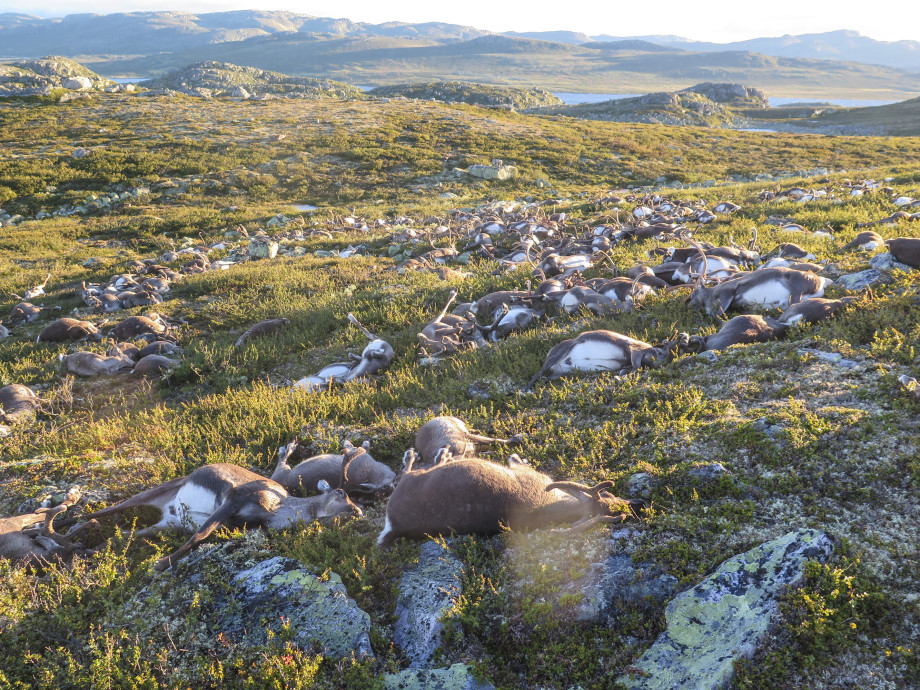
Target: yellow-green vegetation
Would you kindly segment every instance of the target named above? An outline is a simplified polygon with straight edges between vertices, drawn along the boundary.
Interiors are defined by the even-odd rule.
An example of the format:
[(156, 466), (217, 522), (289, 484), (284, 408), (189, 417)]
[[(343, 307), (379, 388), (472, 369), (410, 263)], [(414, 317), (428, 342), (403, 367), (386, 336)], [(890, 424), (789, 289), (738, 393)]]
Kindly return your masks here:
[(519, 109), (555, 105), (561, 105), (562, 101), (547, 91), (540, 89), (524, 89), (463, 82), (431, 82), (418, 84), (400, 84), (378, 87), (369, 91), (369, 95), (381, 97), (401, 96), (408, 98), (424, 100), (434, 100), (447, 103), (463, 103), (471, 105), (515, 108)]
[[(0, 515), (79, 483), (93, 510), (212, 462), (235, 462), (267, 475), (279, 446), (298, 434), (309, 451), (328, 452), (367, 437), (376, 458), (396, 468), (420, 424), (437, 414), (455, 414), (484, 434), (526, 437), (518, 452), (555, 478), (593, 483), (610, 478), (621, 496), (637, 471), (652, 476), (651, 509), (612, 549), (660, 567), (685, 587), (694, 585), (729, 557), (800, 527), (823, 529), (842, 541), (835, 561), (810, 567), (803, 589), (787, 593), (778, 626), (760, 656), (739, 668), (735, 687), (781, 688), (872, 678), (906, 688), (918, 678), (918, 425), (919, 400), (898, 390), (897, 375), (919, 376), (920, 272), (894, 272), (834, 321), (792, 331), (783, 341), (732, 348), (711, 363), (694, 355), (620, 379), (609, 374), (539, 383), (532, 394), (519, 394), (551, 346), (581, 330), (606, 328), (656, 343), (676, 329), (706, 335), (721, 321), (690, 309), (674, 293), (654, 296), (632, 313), (604, 317), (564, 316), (490, 347), (422, 367), (415, 352), (416, 334), (442, 307), (452, 287), (468, 302), (493, 290), (523, 288), (530, 271), (496, 272), (496, 262), (473, 257), (467, 278), (393, 272), (393, 253), (427, 251), (428, 241), (391, 243), (393, 229), (343, 230), (342, 216), (387, 220), (392, 229), (448, 218), (452, 209), (529, 198), (566, 213), (569, 231), (583, 231), (633, 207), (604, 201), (616, 187), (665, 181), (671, 197), (738, 202), (742, 210), (699, 229), (695, 236), (717, 244), (747, 241), (756, 226), (761, 249), (793, 241), (825, 260), (830, 277), (865, 269), (868, 256), (839, 251), (866, 223), (891, 214), (891, 194), (879, 190), (855, 198), (844, 193), (844, 179), (875, 177), (902, 195), (918, 195), (920, 150), (917, 139), (831, 138), (579, 121), (424, 102), (295, 101), (237, 102), (99, 94), (63, 105), (51, 99), (0, 103), (0, 204), (28, 219), (0, 228), (0, 318), (50, 271), (45, 306), (87, 312), (74, 289), (124, 271), (127, 262), (192, 242), (214, 243), (241, 224), (253, 233), (281, 213), (296, 218), (295, 203), (321, 207), (304, 217), (304, 227), (326, 231), (297, 243), (307, 255), (254, 262), (182, 279), (157, 311), (187, 321), (177, 334), (185, 353), (183, 364), (160, 382), (132, 378), (76, 379), (62, 374), (57, 357), (74, 347), (34, 341), (45, 320), (19, 327), (0, 346), (0, 384), (27, 383), (49, 400), (47, 408), (0, 440)], [(180, 638), (141, 622), (127, 633), (120, 624), (133, 598), (156, 578), (151, 564), (187, 539), (176, 532), (144, 540), (115, 537), (95, 555), (36, 575), (0, 560), (0, 687), (374, 687), (382, 674), (406, 667), (392, 640), (397, 582), (418, 555), (418, 544), (400, 542), (385, 552), (374, 545), (384, 511), (382, 505), (342, 526), (305, 525), (268, 534), (257, 549), (339, 575), (350, 596), (370, 615), (374, 658), (336, 660), (292, 646), (282, 633), (246, 650), (222, 642), (221, 630), (195, 618), (198, 602), (189, 602)], [(610, 687), (664, 628), (663, 604), (641, 602), (604, 623), (575, 623), (573, 583), (608, 546), (601, 530), (572, 539), (553, 534), (457, 538), (451, 547), (464, 564), (462, 595), (448, 615), (443, 664), (470, 663), (499, 687)], [(349, 311), (397, 350), (394, 362), (377, 380), (315, 394), (290, 391), (289, 383), (367, 344), (345, 317)], [(662, 243), (646, 240), (616, 245), (587, 278), (630, 267)], [(798, 184), (840, 192), (811, 202), (759, 202), (757, 194)], [(514, 180), (487, 183), (454, 170), (496, 158), (519, 167)], [(283, 333), (234, 349), (233, 342), (251, 323), (274, 316), (291, 319)], [(770, 215), (792, 217), (811, 231), (831, 226), (836, 239), (783, 231), (765, 222)], [(719, 461), (730, 473), (703, 483), (690, 470)], [(313, 254), (363, 243), (369, 255), (346, 259)], [(814, 356), (820, 350), (839, 352), (856, 366), (836, 366)], [(916, 235), (916, 223), (881, 228), (886, 237)], [(225, 529), (211, 541), (232, 546), (242, 535)]]

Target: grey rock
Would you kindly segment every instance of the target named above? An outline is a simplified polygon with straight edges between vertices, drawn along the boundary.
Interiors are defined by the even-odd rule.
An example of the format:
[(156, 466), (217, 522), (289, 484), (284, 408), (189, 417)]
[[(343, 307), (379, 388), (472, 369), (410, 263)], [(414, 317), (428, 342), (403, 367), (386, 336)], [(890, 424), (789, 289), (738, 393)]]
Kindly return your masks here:
[(876, 269), (885, 270), (900, 270), (906, 272), (913, 270), (911, 266), (899, 262), (895, 260), (892, 252), (883, 252), (872, 257), (869, 262), (870, 266)]
[(702, 482), (710, 482), (730, 474), (728, 469), (718, 462), (711, 462), (693, 468), (689, 470), (689, 475), (694, 478)]
[(247, 253), (249, 257), (257, 259), (260, 258), (273, 258), (277, 255), (279, 248), (279, 244), (267, 238), (254, 238), (249, 241)]
[(847, 368), (857, 367), (859, 363), (853, 360), (845, 358), (839, 353), (819, 351), (815, 350), (799, 350), (797, 354), (804, 355), (809, 355), (813, 356), (821, 361)]
[(396, 610), (397, 621), (394, 628), (394, 641), (403, 651), (410, 662), (410, 668), (427, 668), (434, 654), (441, 645), (441, 636), (444, 628), (440, 619), (452, 606), (461, 589), (462, 564), (451, 552), (436, 542), (430, 541), (423, 544), (417, 567), (405, 572), (400, 582)]
[(882, 272), (878, 269), (872, 268), (867, 270), (856, 273), (843, 275), (836, 279), (835, 282), (838, 286), (848, 290), (861, 290), (874, 284), (879, 282), (882, 278)]
[(581, 581), (583, 597), (577, 608), (576, 618), (580, 621), (600, 623), (608, 619), (614, 619), (626, 607), (640, 607), (644, 604), (659, 604), (671, 596), (677, 588), (678, 580), (674, 576), (664, 573), (662, 569), (653, 564), (636, 564), (628, 554), (611, 554), (603, 563), (597, 564), (591, 570)]
[(93, 83), (90, 78), (83, 76), (74, 76), (63, 81), (62, 88), (73, 90), (81, 90), (92, 89)]
[(384, 687), (387, 690), (494, 690), (495, 686), (490, 683), (477, 681), (472, 674), (471, 670), (466, 664), (455, 664), (447, 668), (428, 670), (406, 670), (399, 673), (383, 675)]
[(666, 611), (667, 628), (656, 641), (632, 666), (639, 673), (620, 676), (617, 680), (628, 688), (671, 690), (680, 687), (704, 690), (723, 688), (732, 680), (735, 660), (752, 657), (769, 631), (779, 608), (778, 599), (787, 586), (795, 586), (801, 581), (807, 560), (827, 561), (833, 551), (833, 543), (825, 533), (810, 529), (801, 529), (726, 560), (716, 571), (697, 586), (678, 595), (668, 605)]
[(252, 95), (247, 89), (242, 86), (238, 86), (231, 91), (231, 97), (237, 98), (248, 99), (252, 97)]
[(358, 657), (372, 655), (369, 636), (370, 619), (367, 613), (358, 608), (353, 600), (349, 598), (339, 576), (331, 572), (327, 581), (320, 580), (317, 575), (292, 559), (276, 557), (258, 564), (233, 576), (233, 583), (238, 589), (244, 615), (251, 617), (248, 628), (255, 638), (254, 629), (262, 630), (265, 622), (271, 624), (284, 618), (294, 632), (294, 638), (304, 649), (316, 640), (328, 655), (340, 658), (355, 652)]
[(501, 181), (511, 179), (517, 175), (517, 167), (510, 165), (505, 165), (502, 161), (498, 161), (499, 165), (472, 165), (467, 169), (467, 173), (478, 178)]
[(657, 482), (650, 474), (643, 472), (631, 474), (627, 479), (627, 495), (631, 497), (636, 497), (644, 499), (648, 499)]
[(74, 150), (71, 154), (72, 157), (78, 159), (86, 157), (92, 154), (92, 150), (85, 148), (81, 147)]

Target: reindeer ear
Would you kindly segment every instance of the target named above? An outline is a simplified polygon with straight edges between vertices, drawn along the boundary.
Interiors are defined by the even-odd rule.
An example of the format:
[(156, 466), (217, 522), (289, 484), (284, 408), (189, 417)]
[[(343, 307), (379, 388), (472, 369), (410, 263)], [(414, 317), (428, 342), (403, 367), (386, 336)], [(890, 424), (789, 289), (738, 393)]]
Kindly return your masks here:
[(332, 489), (331, 485), (324, 479), (318, 481), (317, 488), (324, 493), (331, 491)]
[(718, 295), (717, 300), (722, 313), (726, 313), (733, 301), (735, 296), (733, 291), (728, 291)]
[(369, 438), (362, 443), (362, 447), (369, 450), (370, 444)]

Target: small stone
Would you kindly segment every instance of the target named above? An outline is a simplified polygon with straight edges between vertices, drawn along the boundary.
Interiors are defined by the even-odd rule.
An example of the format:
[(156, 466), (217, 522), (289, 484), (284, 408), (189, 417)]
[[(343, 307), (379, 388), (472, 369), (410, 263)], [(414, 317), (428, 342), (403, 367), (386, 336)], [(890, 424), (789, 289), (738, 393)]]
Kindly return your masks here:
[(88, 156), (92, 153), (90, 149), (80, 147), (73, 150), (71, 156), (76, 159), (80, 159)]
[(690, 476), (702, 482), (710, 482), (730, 474), (728, 469), (718, 462), (711, 462), (692, 468), (689, 472)]
[(627, 479), (627, 495), (631, 497), (636, 497), (644, 499), (648, 499), (657, 482), (650, 474), (643, 472), (630, 475)]
[(845, 358), (839, 353), (819, 351), (815, 350), (798, 350), (798, 355), (809, 355), (813, 356), (821, 361), (847, 368), (857, 367), (859, 363), (853, 360)]

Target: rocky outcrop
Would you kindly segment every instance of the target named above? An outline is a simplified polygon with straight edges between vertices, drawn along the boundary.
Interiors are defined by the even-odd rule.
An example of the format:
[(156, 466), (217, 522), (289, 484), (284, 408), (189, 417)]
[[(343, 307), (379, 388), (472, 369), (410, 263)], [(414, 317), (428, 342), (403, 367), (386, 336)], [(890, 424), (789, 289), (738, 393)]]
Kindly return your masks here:
[(168, 90), (198, 97), (269, 98), (276, 97), (310, 99), (333, 98), (364, 98), (364, 92), (354, 86), (336, 81), (293, 76), (275, 72), (214, 61), (206, 61), (193, 64), (163, 77), (145, 82), (144, 86), (155, 91)]
[(708, 82), (695, 85), (683, 90), (679, 93), (695, 93), (704, 96), (713, 102), (735, 106), (769, 108), (769, 100), (763, 90), (734, 83), (712, 83)]
[(662, 690), (683, 687), (705, 690), (725, 687), (733, 676), (735, 660), (752, 657), (769, 629), (779, 609), (779, 598), (784, 589), (800, 582), (807, 560), (827, 561), (833, 550), (832, 541), (825, 533), (810, 529), (800, 529), (727, 560), (716, 571), (697, 586), (680, 594), (669, 603), (666, 610), (667, 628), (650, 648), (632, 665), (631, 672), (617, 679), (626, 687), (647, 690)]
[(586, 119), (653, 124), (684, 125), (714, 127), (727, 127), (739, 125), (742, 120), (728, 105), (714, 101), (702, 94), (686, 90), (678, 92), (656, 92), (633, 98), (614, 99), (597, 103), (542, 108), (528, 110), (534, 114), (563, 115)]
[(82, 91), (111, 88), (113, 83), (72, 60), (57, 56), (49, 56), (41, 58), (19, 60), (0, 65), (0, 97), (48, 96), (56, 89), (64, 89)]

